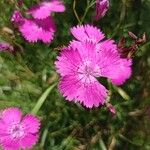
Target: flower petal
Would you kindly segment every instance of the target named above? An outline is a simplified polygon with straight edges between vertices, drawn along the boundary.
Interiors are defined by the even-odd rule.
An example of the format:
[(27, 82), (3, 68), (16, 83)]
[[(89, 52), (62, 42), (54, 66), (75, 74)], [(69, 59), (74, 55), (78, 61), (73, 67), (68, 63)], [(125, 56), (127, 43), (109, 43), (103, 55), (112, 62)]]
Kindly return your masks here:
[(24, 23), (19, 27), (20, 32), (21, 32), (26, 40), (30, 42), (38, 42), (36, 41), (41, 40), (45, 43), (51, 42), (51, 40), (52, 40), (54, 36), (54, 32), (56, 31), (56, 27), (54, 21), (52, 17), (48, 17), (48, 18), (42, 20), (36, 19), (24, 19)]
[(65, 96), (67, 100), (72, 101), (80, 102), (81, 103), (85, 106), (89, 108), (92, 108), (93, 106), (98, 107), (99, 105), (103, 105), (105, 101), (105, 99), (107, 95), (107, 91), (104, 86), (103, 86), (97, 82), (95, 78), (95, 82), (93, 82), (89, 84), (85, 84), (80, 81), (76, 76), (70, 75), (71, 76), (66, 76), (61, 78), (60, 82), (59, 87), (60, 90), (63, 95), (64, 96)]
[(70, 44), (70, 48), (75, 49), (79, 54), (80, 59), (81, 57), (80, 61), (81, 59), (83, 63), (85, 60), (91, 61), (95, 64), (99, 58), (98, 54), (97, 53), (97, 44), (90, 41), (80, 42), (76, 41), (72, 41)]
[(97, 82), (99, 81), (95, 81), (95, 82), (83, 87), (82, 88), (80, 96), (78, 98), (83, 104), (84, 105), (88, 108), (92, 108), (93, 106), (98, 107), (99, 105), (103, 105), (105, 102), (107, 95), (107, 91), (105, 87), (99, 83)]
[[(6, 125), (4, 121), (0, 119), (0, 137), (4, 136), (5, 135), (7, 134), (7, 130), (8, 128), (7, 123)], [(0, 139), (1, 141), (1, 138)]]
[(32, 20), (26, 19), (24, 19), (24, 23), (20, 26), (19, 25), (19, 29), (22, 34), (27, 41), (32, 42), (37, 42), (37, 41), (40, 36), (40, 32), (41, 34), (42, 29), (38, 27), (36, 23)]
[(30, 148), (34, 145), (35, 145), (38, 140), (38, 137), (40, 136), (32, 134), (27, 134), (25, 137), (20, 140), (20, 144), (23, 149)]
[(6, 109), (5, 109), (2, 114), (2, 115), (1, 119), (5, 122), (4, 123), (9, 125), (10, 124), (14, 122), (19, 123), (21, 121), (22, 113), (20, 109), (18, 108), (12, 108), (14, 107)]
[(131, 69), (132, 61), (130, 59), (126, 59), (120, 58), (120, 55), (117, 50), (117, 46), (115, 46), (115, 44), (110, 41), (106, 41), (102, 43), (101, 42), (100, 51), (99, 49), (99, 54), (100, 58), (99, 65), (101, 69), (102, 76), (107, 77), (112, 80), (113, 83), (117, 85), (123, 84), (131, 75)]
[(130, 60), (124, 59), (120, 59), (120, 61), (118, 61), (118, 63), (119, 64), (112, 66), (117, 68), (119, 69), (115, 69), (113, 73), (113, 69), (111, 72), (111, 76), (110, 78), (113, 84), (117, 85), (121, 85), (122, 84), (128, 79), (129, 79), (132, 73), (131, 67), (132, 63), (132, 61)]
[(56, 26), (54, 21), (52, 17), (48, 17), (45, 19), (41, 19), (43, 20), (36, 19), (35, 21), (39, 28), (39, 29), (43, 29), (39, 31), (41, 31), (39, 37), (37, 38), (41, 40), (45, 43), (48, 43), (52, 41), (54, 37), (54, 34), (56, 30)]
[(40, 127), (40, 122), (38, 118), (32, 115), (28, 114), (23, 118), (22, 123), (23, 127), (24, 126), (26, 132), (33, 133), (37, 133)]
[(33, 6), (30, 10), (29, 8), (28, 13), (32, 15), (35, 19), (44, 19), (51, 15), (52, 12), (63, 12), (65, 11), (65, 7), (63, 3), (61, 1), (57, 0), (49, 2), (43, 2), (40, 4)]
[(4, 137), (2, 137), (1, 142), (0, 140), (1, 145), (4, 150), (19, 150), (20, 149), (20, 145), (18, 139), (17, 141), (13, 139), (9, 138), (11, 137), (6, 136)]
[(61, 55), (57, 57), (57, 61), (55, 63), (57, 70), (57, 72), (61, 74), (63, 76), (70, 74), (74, 74), (77, 70), (78, 66), (81, 61), (80, 55), (79, 54), (76, 49), (70, 48), (64, 48), (61, 53)]
[(79, 25), (76, 27), (71, 28), (71, 32), (74, 37), (80, 41), (84, 42), (85, 41), (91, 41), (97, 43), (104, 38), (104, 34), (97, 28), (91, 25), (87, 25), (89, 24), (85, 25)]

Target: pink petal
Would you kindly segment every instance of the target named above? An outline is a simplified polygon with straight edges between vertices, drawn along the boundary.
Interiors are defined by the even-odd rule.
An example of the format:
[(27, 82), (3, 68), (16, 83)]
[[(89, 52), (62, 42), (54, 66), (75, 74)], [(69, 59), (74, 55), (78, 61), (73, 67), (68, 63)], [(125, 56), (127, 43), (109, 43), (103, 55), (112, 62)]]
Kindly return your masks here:
[(48, 32), (46, 31), (42, 31), (40, 35), (41, 35), (40, 38), (44, 43), (49, 43), (53, 40), (54, 36), (54, 31), (53, 30), (49, 31)]
[(22, 113), (20, 109), (16, 108), (12, 108), (14, 107), (6, 109), (5, 109), (2, 114), (2, 119), (4, 122), (4, 123), (9, 125), (10, 124), (14, 122), (19, 123), (21, 121)]
[(96, 43), (103, 39), (104, 38), (104, 34), (97, 28), (91, 25), (87, 25), (89, 24), (85, 25), (79, 25), (76, 27), (71, 28), (71, 32), (76, 39), (78, 39), (78, 40), (83, 42), (87, 40), (87, 41), (91, 41)]
[(81, 61), (81, 59), (78, 52), (76, 51), (78, 50), (71, 48), (73, 49), (69, 48), (66, 48), (62, 50), (61, 54), (62, 55), (57, 57), (57, 61), (55, 63), (57, 70), (57, 72), (61, 74), (63, 76), (70, 74), (76, 73), (74, 72), (77, 71), (78, 66)]
[(110, 39), (108, 39), (98, 44), (97, 45), (97, 52), (102, 51), (100, 50), (106, 51), (104, 50), (111, 51), (118, 54), (117, 45), (114, 40)]
[(40, 122), (38, 118), (32, 115), (29, 114), (25, 116), (22, 121), (22, 124), (25, 128), (26, 132), (33, 133), (37, 133), (40, 127)]
[(76, 101), (80, 92), (81, 91), (79, 91), (82, 85), (82, 83), (77, 78), (75, 75), (67, 75), (69, 76), (65, 75), (67, 76), (62, 77), (59, 84), (59, 89), (61, 93), (62, 93), (64, 97), (66, 97), (67, 100), (72, 101)]
[(128, 79), (129, 79), (132, 73), (131, 64), (132, 66), (132, 62), (131, 60), (123, 59), (119, 59), (121, 60), (117, 63), (119, 64), (114, 66), (114, 67), (119, 68), (115, 70), (115, 74), (114, 71), (112, 76), (111, 74), (111, 78), (109, 79), (111, 79), (113, 84), (117, 85), (121, 85), (122, 84)]
[(39, 28), (42, 28), (41, 32), (39, 36), (39, 39), (43, 41), (44, 43), (48, 43), (52, 41), (54, 37), (54, 34), (56, 30), (56, 26), (54, 21), (52, 17), (48, 17), (48, 18), (41, 20), (36, 19), (35, 21)]
[(32, 19), (34, 20), (29, 19), (25, 19), (24, 24), (21, 25), (19, 29), (20, 29), (20, 31), (23, 35), (26, 40), (30, 42), (38, 42), (36, 41), (41, 40), (45, 43), (50, 43), (53, 38), (55, 30), (56, 32), (56, 27), (52, 17), (48, 17), (48, 18), (42, 20), (34, 19), (36, 20)]
[(20, 11), (16, 10), (13, 12), (12, 18), (11, 16), (11, 20), (14, 24), (18, 25), (23, 23), (23, 17)]
[[(97, 82), (99, 81), (97, 81), (93, 83), (89, 85), (88, 85), (85, 87), (83, 87), (82, 93), (79, 97), (78, 100), (79, 98), (80, 102), (84, 103), (82, 104), (89, 108), (92, 108), (93, 106), (98, 107), (99, 105), (103, 105), (105, 102), (107, 96), (107, 92), (106, 88), (102, 85)], [(82, 100), (82, 101), (80, 100), (81, 98)]]
[(71, 76), (66, 76), (61, 78), (60, 82), (59, 87), (60, 90), (63, 95), (64, 96), (65, 96), (67, 100), (72, 101), (80, 102), (81, 103), (88, 108), (97, 107), (100, 105), (103, 105), (105, 101), (107, 95), (107, 91), (104, 86), (103, 86), (96, 81), (94, 83), (88, 84), (85, 85), (84, 83), (80, 82), (80, 80), (75, 76), (73, 76), (69, 75)]
[(92, 61), (93, 63), (97, 63), (97, 62), (99, 58), (97, 54), (97, 44), (90, 41), (80, 42), (76, 41), (72, 41), (70, 44), (70, 47), (74, 48), (72, 49), (76, 49), (76, 50), (79, 54), (78, 58), (79, 57), (81, 58), (80, 61), (83, 60), (81, 61), (89, 60), (87, 61)]
[(2, 138), (1, 145), (2, 146), (4, 150), (19, 150), (20, 148), (20, 146), (19, 141), (14, 140), (7, 136), (8, 137), (3, 138), (5, 137)]
[(52, 12), (63, 12), (65, 11), (65, 7), (63, 3), (61, 1), (55, 0), (56, 1), (47, 2), (43, 2), (40, 4), (33, 6), (30, 10), (29, 8), (28, 13), (32, 15), (34, 18), (39, 19), (44, 19), (51, 15)]
[(112, 43), (111, 45), (111, 41), (107, 42), (106, 41), (102, 43), (101, 44), (99, 54), (100, 59), (99, 63), (100, 69), (101, 67), (102, 76), (107, 77), (112, 80), (113, 83), (117, 85), (123, 84), (131, 75), (131, 67), (132, 63), (131, 60), (120, 58), (120, 55), (118, 53), (116, 48), (118, 48)]
[(42, 29), (38, 27), (38, 26), (34, 21), (27, 19), (25, 19), (24, 22), (19, 28), (20, 31), (26, 40), (30, 42), (37, 42), (37, 41), (40, 36)]
[[(6, 124), (5, 123), (3, 120), (0, 120), (0, 137), (3, 137), (2, 136), (7, 134), (8, 125)], [(1, 139), (2, 138), (0, 138), (0, 139)]]
[(20, 144), (23, 149), (32, 148), (32, 146), (34, 146), (38, 140), (38, 135), (30, 134), (27, 135), (23, 138), (21, 139)]
[[(65, 11), (65, 7), (62, 1), (59, 0), (53, 0), (53, 1), (51, 1), (51, 4), (49, 4), (48, 8), (49, 7), (49, 10), (51, 10), (51, 12), (64, 12)], [(50, 3), (50, 2), (49, 3)]]

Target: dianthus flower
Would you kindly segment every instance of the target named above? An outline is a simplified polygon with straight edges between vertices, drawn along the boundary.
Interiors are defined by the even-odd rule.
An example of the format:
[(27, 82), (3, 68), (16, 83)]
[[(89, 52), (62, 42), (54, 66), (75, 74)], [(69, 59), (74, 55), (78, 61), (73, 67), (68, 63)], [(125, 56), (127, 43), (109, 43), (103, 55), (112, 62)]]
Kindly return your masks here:
[(25, 39), (30, 42), (34, 42), (41, 41), (45, 43), (49, 43), (53, 40), (54, 36), (54, 34), (56, 31), (56, 26), (54, 20), (51, 15), (52, 12), (63, 12), (65, 9), (63, 3), (57, 0), (57, 1), (46, 2), (46, 1), (39, 4), (33, 7), (27, 11), (28, 14), (32, 14), (30, 15), (34, 18), (27, 18), (23, 17), (21, 13), (18, 11), (14, 11), (11, 21), (16, 25), (17, 24), (20, 31)]
[(38, 19), (24, 19), (24, 23), (23, 24), (19, 26), (19, 31), (21, 32), (25, 39), (29, 41), (30, 42), (37, 42), (39, 40), (43, 41), (45, 43), (49, 43), (53, 39), (55, 31), (56, 31), (56, 28), (53, 18), (49, 16), (50, 17), (46, 17), (48, 18), (42, 20)]
[(72, 41), (68, 47), (63, 48), (60, 54), (57, 59), (56, 64), (57, 71), (61, 76), (59, 87), (60, 92), (65, 96), (67, 100), (72, 101), (79, 102), (88, 108), (92, 108), (93, 106), (97, 107), (104, 104), (108, 93), (107, 89), (103, 85), (99, 83), (98, 78), (105, 77), (111, 80), (113, 84), (119, 85), (124, 83), (126, 79), (130, 78), (131, 72), (131, 64), (132, 64), (131, 60), (121, 58), (118, 52), (117, 46), (112, 39), (104, 40), (104, 34), (100, 30), (95, 27), (88, 25), (73, 27), (70, 31), (77, 40)]
[(1, 43), (0, 44), (0, 51), (13, 51), (14, 50), (13, 45), (12, 47), (9, 43), (5, 43), (3, 42)]
[(104, 17), (104, 16), (108, 10), (109, 6), (109, 0), (97, 0), (96, 3), (96, 14), (95, 18), (97, 21), (103, 17)]
[(56, 26), (52, 17), (50, 16), (46, 18), (41, 20), (42, 19), (37, 19), (31, 18), (33, 19), (24, 18), (19, 11), (15, 11), (12, 17), (11, 21), (16, 25), (18, 25), (19, 30), (22, 34), (25, 39), (30, 42), (37, 42), (39, 40), (43, 41), (45, 43), (49, 43), (53, 39), (55, 31), (56, 31)]
[(40, 125), (38, 118), (30, 114), (28, 114), (23, 117), (22, 114), (21, 110), (17, 108), (8, 108), (1, 112), (0, 119), (0, 143), (1, 147), (5, 150), (17, 150), (31, 148), (37, 142), (38, 138), (38, 133)]
[(12, 21), (15, 25), (19, 25), (23, 24), (24, 19), (20, 11), (16, 10), (13, 12), (11, 19), (11, 23)]
[(34, 17), (32, 18), (40, 19), (44, 19), (51, 15), (51, 13), (56, 12), (64, 12), (65, 10), (64, 4), (60, 1), (58, 0), (53, 0), (51, 1), (46, 1), (34, 6), (30, 9), (29, 8), (28, 13), (32, 15)]
[(106, 105), (109, 111), (114, 115), (117, 113), (115, 108), (112, 104), (108, 103)]

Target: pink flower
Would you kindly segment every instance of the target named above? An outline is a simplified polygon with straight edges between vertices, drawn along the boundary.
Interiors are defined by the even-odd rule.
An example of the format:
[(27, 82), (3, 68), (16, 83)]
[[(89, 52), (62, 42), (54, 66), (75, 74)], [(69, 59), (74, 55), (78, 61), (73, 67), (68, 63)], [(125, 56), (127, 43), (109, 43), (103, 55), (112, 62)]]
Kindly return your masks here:
[(115, 108), (112, 104), (108, 103), (106, 105), (109, 111), (114, 115), (117, 113)]
[(97, 21), (103, 17), (104, 17), (104, 16), (109, 8), (109, 0), (97, 0), (96, 3), (96, 16), (95, 17), (96, 21)]
[(0, 122), (0, 144), (4, 150), (15, 150), (31, 148), (37, 142), (38, 138), (38, 133), (40, 125), (40, 123), (38, 119), (35, 116), (28, 114), (27, 115), (23, 117), (22, 114), (21, 110), (17, 108), (8, 108), (1, 113)]
[(65, 96), (67, 100), (71, 101), (80, 102), (85, 106), (90, 108), (94, 106), (97, 107), (104, 104), (107, 96), (107, 89), (102, 85), (98, 82), (97, 78), (101, 77), (105, 77), (111, 80), (115, 84), (119, 85), (125, 82), (125, 80), (129, 78), (131, 74), (131, 64), (132, 64), (131, 60), (124, 59), (120, 57), (120, 55), (117, 50), (117, 46), (112, 39), (104, 40), (104, 34), (100, 30), (95, 27), (88, 25), (83, 26), (81, 25), (71, 29), (72, 34), (79, 40), (77, 41), (73, 41), (69, 46), (63, 49), (55, 64), (56, 64), (57, 72), (60, 73), (61, 77), (59, 85), (59, 89), (61, 93)]
[(25, 0), (18, 0), (18, 6), (22, 6), (23, 5), (23, 1)]
[(19, 30), (27, 41), (32, 42), (34, 42), (41, 41), (45, 43), (49, 43), (53, 40), (54, 36), (54, 34), (56, 31), (56, 26), (54, 21), (52, 17), (50, 16), (52, 12), (63, 12), (65, 9), (63, 3), (57, 0), (49, 2), (46, 1), (42, 3), (32, 7), (32, 8), (27, 11), (27, 13), (32, 15), (34, 17), (29, 19), (22, 16), (22, 14), (18, 11), (14, 11), (13, 15), (11, 19), (11, 20), (14, 24), (18, 26)]
[(54, 34), (56, 30), (56, 26), (54, 21), (52, 17), (50, 16), (46, 18), (41, 20), (42, 19), (30, 19), (24, 18), (20, 12), (15, 10), (12, 16), (11, 20), (14, 24), (18, 26), (19, 30), (22, 34), (25, 39), (30, 42), (37, 42), (39, 40), (43, 41), (44, 43), (48, 43), (52, 41), (54, 37)]
[(34, 6), (30, 9), (29, 9), (27, 13), (32, 15), (34, 17), (29, 19), (28, 18), (24, 18), (22, 15), (19, 11), (14, 11), (11, 20), (14, 24), (18, 26), (19, 30), (27, 41), (32, 42), (34, 42), (41, 41), (45, 43), (49, 43), (53, 40), (54, 36), (54, 34), (56, 31), (56, 26), (54, 21), (52, 17), (50, 16), (52, 12), (63, 12), (65, 9), (63, 3), (57, 0), (49, 2), (45, 2), (47, 1), (41, 3), (41, 4)]
[(21, 12), (17, 10), (16, 9), (13, 13), (12, 17), (11, 18), (11, 23), (12, 21), (15, 25), (19, 25), (23, 23), (23, 18)]
[(12, 47), (9, 43), (3, 43), (5, 42), (1, 43), (0, 44), (0, 51), (14, 51), (13, 45)]
[(51, 15), (52, 12), (64, 12), (65, 10), (64, 4), (60, 1), (58, 0), (53, 0), (49, 2), (47, 1), (46, 1), (34, 6), (30, 9), (29, 8), (28, 13), (32, 15), (34, 18), (39, 19), (44, 19)]
[(45, 19), (24, 19), (24, 23), (23, 24), (19, 26), (19, 30), (27, 41), (32, 42), (37, 42), (39, 40), (43, 41), (44, 43), (48, 43), (52, 41), (54, 37), (54, 34), (56, 30), (56, 27), (54, 21), (52, 17), (48, 17)]

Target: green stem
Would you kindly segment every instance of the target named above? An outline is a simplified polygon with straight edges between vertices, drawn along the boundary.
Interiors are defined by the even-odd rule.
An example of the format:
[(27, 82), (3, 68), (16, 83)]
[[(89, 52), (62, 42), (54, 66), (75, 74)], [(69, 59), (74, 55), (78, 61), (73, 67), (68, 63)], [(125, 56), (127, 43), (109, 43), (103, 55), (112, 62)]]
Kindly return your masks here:
[(119, 22), (114, 31), (111, 37), (113, 38), (119, 31), (122, 24), (125, 18), (126, 14), (126, 6), (125, 2), (127, 1), (122, 0), (122, 6), (120, 16)]
[(90, 7), (88, 5), (87, 7), (81, 20), (81, 22), (82, 24), (84, 20)]
[(36, 115), (39, 110), (45, 101), (47, 97), (52, 90), (57, 84), (58, 83), (55, 83), (48, 88), (46, 90), (41, 96), (38, 100), (36, 104), (32, 110), (31, 113), (35, 115)]
[(134, 145), (138, 146), (142, 146), (142, 144), (138, 144), (130, 140), (121, 134), (119, 134), (119, 137), (124, 140)]
[(76, 11), (76, 7), (75, 9), (76, 5), (76, 0), (74, 0), (73, 5), (73, 10), (77, 20), (78, 20), (78, 23), (81, 24), (80, 18), (79, 17)]
[(90, 3), (87, 2), (87, 6), (83, 16), (81, 19), (81, 24), (82, 24), (90, 8), (96, 3), (95, 0)]
[(131, 99), (129, 95), (121, 88), (114, 85), (113, 84), (113, 88), (119, 93), (122, 98), (126, 100), (130, 100)]
[(111, 97), (113, 91), (111, 81), (109, 79), (107, 80), (109, 91)]
[(41, 141), (40, 146), (43, 147), (44, 147), (44, 146), (48, 132), (48, 128), (46, 128), (43, 133), (42, 138), (41, 136)]
[(107, 149), (104, 142), (102, 138), (100, 138), (99, 143), (100, 146), (102, 150), (107, 150)]

